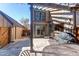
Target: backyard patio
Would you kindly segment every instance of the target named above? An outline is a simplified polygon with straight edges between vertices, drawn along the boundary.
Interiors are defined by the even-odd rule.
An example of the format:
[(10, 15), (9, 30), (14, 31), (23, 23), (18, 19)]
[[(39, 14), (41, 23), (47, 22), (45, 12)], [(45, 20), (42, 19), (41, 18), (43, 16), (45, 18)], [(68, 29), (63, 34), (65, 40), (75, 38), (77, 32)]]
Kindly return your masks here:
[(34, 43), (35, 41), (37, 42), (35, 43), (34, 44), (34, 48), (36, 52), (36, 55), (39, 56), (79, 56), (79, 44), (74, 44), (76, 43), (72, 44), (59, 44), (59, 42), (54, 39), (47, 39), (41, 38), (43, 39), (39, 38), (41, 39), (34, 39)]

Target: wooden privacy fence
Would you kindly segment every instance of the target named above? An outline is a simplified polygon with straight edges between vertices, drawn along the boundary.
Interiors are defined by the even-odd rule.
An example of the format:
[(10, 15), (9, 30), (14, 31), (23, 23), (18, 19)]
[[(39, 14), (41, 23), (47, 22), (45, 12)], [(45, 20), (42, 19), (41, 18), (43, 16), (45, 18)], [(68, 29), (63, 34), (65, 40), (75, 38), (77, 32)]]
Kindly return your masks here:
[(10, 38), (9, 33), (9, 28), (0, 28), (0, 47), (2, 47), (6, 45), (9, 41), (9, 36)]

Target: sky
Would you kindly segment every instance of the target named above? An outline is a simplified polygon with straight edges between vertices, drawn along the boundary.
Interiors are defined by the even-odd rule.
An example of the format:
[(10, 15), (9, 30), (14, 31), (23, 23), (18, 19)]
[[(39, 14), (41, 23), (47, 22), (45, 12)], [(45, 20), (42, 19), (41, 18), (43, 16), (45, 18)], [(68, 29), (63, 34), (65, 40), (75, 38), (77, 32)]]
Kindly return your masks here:
[(27, 4), (15, 3), (0, 3), (0, 10), (2, 11), (9, 16), (18, 21), (19, 21), (23, 18), (27, 18), (30, 19), (30, 6), (26, 3)]

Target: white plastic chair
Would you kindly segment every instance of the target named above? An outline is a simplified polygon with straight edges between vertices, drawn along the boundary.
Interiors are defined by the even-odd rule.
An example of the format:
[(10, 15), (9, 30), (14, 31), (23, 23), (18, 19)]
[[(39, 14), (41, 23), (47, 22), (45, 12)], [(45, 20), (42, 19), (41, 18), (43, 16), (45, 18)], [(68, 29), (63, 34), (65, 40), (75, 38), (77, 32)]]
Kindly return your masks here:
[(23, 47), (21, 52), (20, 52), (19, 56), (30, 56), (30, 47)]

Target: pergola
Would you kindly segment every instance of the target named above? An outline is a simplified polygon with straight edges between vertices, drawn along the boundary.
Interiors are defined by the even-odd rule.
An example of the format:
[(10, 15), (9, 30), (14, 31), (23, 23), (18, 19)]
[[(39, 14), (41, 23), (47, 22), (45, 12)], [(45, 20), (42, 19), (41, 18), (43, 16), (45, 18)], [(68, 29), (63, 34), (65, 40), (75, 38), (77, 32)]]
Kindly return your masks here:
[[(72, 29), (73, 31), (74, 29), (76, 34), (76, 9), (77, 11), (79, 7), (75, 5), (79, 5), (78, 4), (72, 3), (68, 4), (70, 3), (58, 3), (60, 4), (52, 3), (29, 3), (31, 7), (30, 6), (31, 14), (31, 38), (30, 36), (31, 40), (31, 51), (35, 51), (33, 49), (33, 9), (36, 8), (37, 8), (44, 11), (49, 11), (51, 13), (51, 17), (50, 20), (51, 18), (54, 23), (62, 22), (60, 23), (65, 23), (65, 24), (73, 26)], [(69, 23), (68, 24), (69, 19), (70, 21), (73, 20), (73, 22)], [(47, 21), (49, 22), (52, 20)], [(64, 17), (64, 15), (65, 15), (65, 16)], [(57, 21), (57, 19), (58, 19), (58, 20)], [(68, 20), (68, 21), (67, 22), (67, 20)]]

